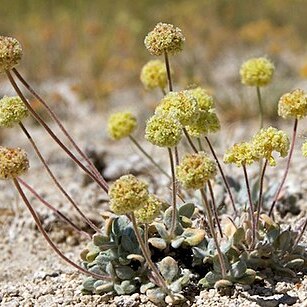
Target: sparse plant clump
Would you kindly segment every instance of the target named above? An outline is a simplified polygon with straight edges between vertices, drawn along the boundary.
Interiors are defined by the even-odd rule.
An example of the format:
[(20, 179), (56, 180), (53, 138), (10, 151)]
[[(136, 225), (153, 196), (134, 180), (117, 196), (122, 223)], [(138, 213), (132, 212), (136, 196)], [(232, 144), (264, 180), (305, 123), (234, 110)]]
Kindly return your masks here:
[[(117, 295), (143, 293), (155, 304), (181, 304), (185, 299), (183, 292), (191, 281), (205, 288), (214, 288), (221, 293), (231, 289), (236, 284), (251, 285), (257, 280), (265, 279), (271, 274), (292, 277), (307, 268), (307, 248), (300, 242), (307, 225), (307, 219), (298, 232), (296, 228), (286, 228), (275, 221), (272, 216), (275, 204), (279, 200), (289, 169), (298, 127), (298, 121), (307, 115), (306, 94), (301, 89), (282, 95), (279, 101), (278, 113), (281, 117), (294, 119), (293, 135), (291, 141), (285, 132), (272, 127), (263, 128), (263, 121), (260, 88), (270, 83), (275, 69), (274, 65), (266, 58), (251, 59), (242, 66), (240, 72), (243, 85), (256, 86), (261, 116), (261, 127), (248, 142), (236, 143), (224, 153), (224, 164), (233, 164), (243, 169), (243, 177), (231, 178), (235, 182), (244, 182), (244, 196), (235, 200), (226, 175), (208, 135), (219, 130), (221, 125), (215, 110), (214, 98), (202, 87), (174, 92), (168, 54), (173, 55), (182, 50), (185, 39), (180, 29), (170, 24), (160, 23), (145, 37), (145, 46), (152, 55), (164, 55), (164, 61), (151, 61), (142, 69), (141, 80), (147, 89), (161, 88), (163, 96), (154, 113), (146, 123), (145, 138), (148, 142), (167, 151), (170, 164), (170, 172), (164, 169), (137, 141), (132, 135), (137, 125), (136, 117), (130, 112), (120, 112), (110, 115), (107, 125), (110, 137), (114, 140), (129, 138), (157, 169), (171, 180), (170, 195), (162, 195), (164, 200), (152, 193), (153, 187), (131, 174), (124, 175), (109, 185), (80, 147), (76, 143), (47, 103), (38, 95), (15, 68), (20, 58), (19, 43), (12, 39), (0, 38), (0, 64), (19, 97), (4, 97), (0, 102), (0, 125), (6, 128), (18, 124), (28, 138), (40, 160), (58, 188), (66, 197), (86, 223), (95, 231), (94, 236), (82, 230), (65, 215), (48, 203), (20, 178), (30, 167), (26, 153), (21, 149), (0, 147), (0, 179), (12, 180), (39, 229), (55, 252), (64, 260), (89, 277), (83, 282), (83, 293), (103, 294), (111, 292)], [(109, 211), (102, 227), (95, 225), (80, 209), (78, 205), (59, 183), (22, 122), (28, 114), (32, 115), (75, 164), (94, 181), (109, 198)], [(71, 261), (59, 250), (48, 235), (24, 192), (23, 186), (28, 190), (76, 231), (92, 240), (81, 253), (82, 266)], [(16, 77), (43, 106), (70, 142), (72, 149), (68, 148), (31, 106), (16, 82)], [(287, 159), (286, 168), (272, 201), (265, 193), (265, 173), (268, 166), (276, 166), (279, 157)], [(259, 162), (259, 178), (251, 189), (247, 167)], [(222, 199), (228, 215), (220, 215), (218, 199)], [(217, 198), (215, 186), (221, 182), (225, 188)], [(307, 157), (307, 146), (305, 142), (302, 147), (302, 154)], [(203, 140), (208, 144), (209, 153), (204, 151)], [(180, 155), (187, 147), (182, 145), (189, 145), (188, 153)], [(193, 203), (186, 200), (192, 196)], [(170, 90), (166, 94), (167, 82)], [(3, 49), (8, 51), (6, 58)], [(268, 182), (268, 190), (272, 189)]]

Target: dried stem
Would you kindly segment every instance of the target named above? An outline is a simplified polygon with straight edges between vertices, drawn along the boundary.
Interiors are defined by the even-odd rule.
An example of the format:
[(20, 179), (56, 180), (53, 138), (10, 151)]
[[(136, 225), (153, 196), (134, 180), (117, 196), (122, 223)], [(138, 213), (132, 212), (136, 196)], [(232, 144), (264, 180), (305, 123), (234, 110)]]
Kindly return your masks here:
[(204, 205), (206, 215), (207, 215), (208, 224), (213, 238), (216, 246), (218, 256), (221, 267), (222, 277), (225, 278), (226, 276), (226, 266), (224, 258), (220, 248), (216, 233), (214, 227), (212, 214), (211, 210), (205, 191), (202, 189), (200, 190)]
[(173, 90), (172, 80), (171, 76), (171, 72), (169, 60), (168, 54), (165, 50), (164, 52), (164, 56), (166, 68), (168, 81), (169, 87), (169, 91), (172, 92)]
[(44, 121), (38, 113), (34, 110), (20, 90), (9, 71), (5, 71), (12, 85), (19, 96), (25, 104), (33, 116), (44, 128), (48, 133), (55, 141), (65, 152), (77, 165), (95, 181), (107, 194), (108, 190), (108, 186), (107, 186), (97, 178), (95, 174), (84, 166), (76, 156), (65, 146), (53, 132), (50, 128)]
[(131, 219), (134, 231), (139, 244), (144, 257), (150, 269), (152, 270), (160, 285), (158, 286), (162, 287), (165, 292), (171, 295), (171, 291), (168, 288), (165, 280), (164, 280), (155, 264), (153, 263), (149, 254), (148, 254), (146, 246), (143, 240), (139, 231), (134, 213), (132, 212), (130, 215), (130, 219)]
[(214, 214), (215, 220), (218, 227), (218, 228), (221, 238), (223, 238), (223, 234), (221, 226), (218, 215), (217, 208), (215, 200), (214, 193), (211, 183), (209, 179), (208, 184), (209, 190), (212, 202), (212, 210)]
[(18, 178), (14, 179), (13, 180), (14, 184), (17, 190), (31, 214), (39, 230), (53, 250), (66, 262), (81, 272), (85, 274), (93, 277), (97, 279), (101, 279), (103, 280), (107, 279), (111, 279), (109, 276), (97, 274), (89, 271), (83, 268), (75, 263), (64, 255), (56, 246), (52, 241), (47, 233), (43, 227), (41, 222), (36, 212), (31, 205), (18, 182)]
[(99, 233), (101, 233), (101, 230), (88, 218), (86, 216), (79, 207), (76, 203), (65, 190), (53, 173), (42, 155), (35, 142), (23, 124), (20, 121), (19, 125), (22, 130), (30, 142), (39, 159), (45, 168), (47, 172), (57, 187), (76, 210), (85, 222), (94, 230)]
[(17, 178), (18, 182), (24, 186), (30, 193), (44, 205), (54, 212), (57, 216), (65, 222), (67, 223), (80, 234), (85, 236), (89, 239), (91, 239), (91, 235), (84, 231), (73, 222), (60, 211), (54, 207), (39, 195), (33, 188), (20, 178)]
[(279, 196), (284, 184), (288, 174), (290, 166), (291, 160), (293, 154), (296, 137), (298, 124), (298, 119), (295, 119), (294, 123), (292, 140), (290, 148), (287, 162), (286, 167), (282, 180), (276, 193), (273, 201), (269, 212), (269, 216), (271, 216), (274, 208)]
[(292, 248), (293, 251), (297, 246), (303, 235), (306, 230), (307, 226), (307, 217), (300, 232), (296, 239), (294, 244)]
[(177, 215), (177, 209), (176, 200), (177, 188), (175, 170), (174, 161), (173, 157), (172, 150), (171, 148), (168, 148), (170, 162), (172, 177), (172, 216), (171, 220), (170, 237), (173, 238), (176, 229)]
[(51, 117), (56, 123), (60, 129), (83, 159), (88, 163), (89, 167), (95, 175), (97, 179), (101, 181), (105, 187), (109, 187), (107, 183), (103, 177), (99, 172), (92, 162), (87, 156), (80, 148), (73, 139), (72, 137), (65, 128), (57, 116), (48, 105), (36, 92), (26, 81), (17, 70), (18, 69), (14, 68), (12, 70), (16, 76), (29, 92), (43, 105), (48, 112)]
[(223, 180), (224, 184), (229, 195), (230, 200), (234, 211), (236, 216), (238, 215), (237, 208), (236, 210), (234, 199), (228, 182), (224, 172), (218, 158), (212, 145), (208, 137), (206, 135), (205, 139), (215, 160), (217, 164), (219, 170)]

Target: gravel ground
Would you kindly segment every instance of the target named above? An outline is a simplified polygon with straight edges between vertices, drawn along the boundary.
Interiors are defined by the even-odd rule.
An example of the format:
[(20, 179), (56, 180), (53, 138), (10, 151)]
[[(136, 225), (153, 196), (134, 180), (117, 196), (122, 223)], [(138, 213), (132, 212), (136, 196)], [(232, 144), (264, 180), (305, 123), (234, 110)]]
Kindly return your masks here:
[[(84, 277), (61, 261), (51, 250), (38, 232), (29, 214), (15, 191), (9, 182), (0, 182), (0, 302), (1, 306), (121, 306), (155, 306), (143, 296), (138, 294), (117, 297), (80, 295), (80, 286)], [(111, 180), (132, 170), (140, 176), (146, 177), (152, 184), (153, 188), (163, 194), (166, 188), (157, 189), (152, 175), (155, 171), (150, 165), (136, 154), (136, 150), (127, 141), (123, 141), (120, 146), (107, 140), (105, 130), (102, 126), (102, 117), (85, 105), (79, 105), (72, 96), (69, 117), (75, 119), (66, 121), (67, 127), (83, 147), (91, 149), (95, 144), (95, 151), (100, 159), (108, 166), (101, 165), (106, 176)], [(267, 283), (250, 287), (237, 287), (231, 296), (221, 296), (214, 290), (204, 291), (183, 306), (294, 306), (307, 306), (307, 278), (299, 275), (297, 280), (282, 280), (275, 282), (274, 286)], [(97, 225), (101, 222), (100, 215), (107, 207), (107, 199), (94, 184), (89, 183), (84, 175), (76, 171), (76, 167), (66, 159), (56, 146), (51, 145), (48, 138), (44, 136), (41, 129), (29, 121), (28, 125), (34, 138), (40, 146), (51, 167), (72, 196), (77, 199), (80, 206)], [(23, 178), (30, 184), (36, 187), (37, 191), (55, 206), (71, 216), (80, 226), (84, 226), (61, 196), (52, 187), (50, 179), (44, 174), (21, 133), (16, 128), (5, 132), (3, 145), (25, 147), (30, 152), (31, 172)], [(33, 197), (29, 197), (49, 233), (66, 256), (77, 262), (79, 261), (79, 254), (87, 241), (75, 235), (47, 210), (41, 207)], [(288, 181), (288, 190), (294, 193), (307, 190), (307, 179), (305, 183), (303, 174), (307, 167), (307, 162), (303, 162), (298, 151), (294, 155), (294, 171)], [(238, 123), (226, 128), (227, 132), (215, 141), (222, 150), (227, 146), (241, 139), (253, 130), (241, 128)], [(287, 223), (300, 223), (302, 214), (297, 218), (288, 214), (284, 219)], [(269, 171), (268, 180), (274, 180), (282, 170), (274, 169)], [(301, 198), (298, 203), (302, 210), (306, 210), (305, 198)], [(254, 123), (245, 123), (245, 127), (254, 127)]]

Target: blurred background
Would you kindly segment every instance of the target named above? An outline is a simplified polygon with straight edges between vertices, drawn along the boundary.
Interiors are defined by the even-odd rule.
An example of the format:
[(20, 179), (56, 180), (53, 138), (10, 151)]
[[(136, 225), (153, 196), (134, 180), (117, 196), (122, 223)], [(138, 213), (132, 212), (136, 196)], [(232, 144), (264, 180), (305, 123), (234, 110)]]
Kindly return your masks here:
[[(196, 0), (190, 1), (140, 0), (136, 1), (122, 0), (64, 0), (14, 0), (8, 5), (6, 0), (1, 0), (0, 20), (1, 34), (16, 37), (24, 46), (24, 58), (18, 69), (31, 81), (52, 97), (52, 103), (60, 103), (71, 97), (77, 97), (82, 102), (91, 104), (95, 109), (107, 112), (113, 107), (118, 108), (132, 104), (134, 108), (141, 109), (143, 105), (152, 106), (161, 98), (160, 93), (146, 93), (139, 80), (140, 68), (152, 58), (145, 48), (143, 42), (145, 35), (160, 21), (172, 23), (181, 28), (186, 38), (186, 44), (183, 52), (170, 60), (175, 75), (176, 88), (184, 88), (195, 83), (209, 89), (216, 98), (218, 110), (224, 120), (231, 121), (256, 116), (257, 105), (255, 89), (240, 85), (239, 70), (241, 63), (250, 57), (267, 56), (272, 60), (276, 67), (274, 82), (263, 90), (267, 117), (275, 118), (277, 101), (281, 94), (298, 86), (306, 89), (307, 69), (306, 41), (307, 37), (307, 0)], [(5, 95), (5, 87), (1, 87), (1, 94)]]

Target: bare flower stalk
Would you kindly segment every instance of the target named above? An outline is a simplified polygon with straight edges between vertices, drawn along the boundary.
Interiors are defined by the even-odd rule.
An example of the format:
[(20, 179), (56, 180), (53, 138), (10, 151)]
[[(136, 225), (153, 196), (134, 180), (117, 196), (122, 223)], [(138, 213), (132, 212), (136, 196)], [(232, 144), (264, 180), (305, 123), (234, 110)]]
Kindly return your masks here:
[(212, 214), (211, 210), (206, 194), (203, 189), (200, 189), (201, 194), (204, 204), (205, 212), (207, 217), (209, 228), (215, 243), (219, 260), (221, 267), (222, 277), (225, 278), (226, 276), (227, 271), (226, 270), (226, 266), (224, 258), (220, 248), (216, 233), (214, 227)]
[(43, 227), (41, 222), (36, 212), (31, 205), (23, 191), (18, 181), (18, 178), (13, 178), (13, 182), (17, 190), (31, 214), (39, 230), (53, 250), (66, 262), (75, 268), (80, 271), (80, 272), (98, 279), (106, 280), (111, 279), (111, 277), (94, 273), (87, 270), (78, 265), (64, 255), (56, 246), (50, 238), (49, 236)]
[(291, 160), (293, 154), (296, 137), (298, 124), (298, 119), (296, 118), (294, 122), (292, 139), (288, 157), (285, 171), (280, 184), (278, 188), (273, 201), (269, 212), (269, 216), (271, 216), (274, 208), (279, 197), (280, 193), (282, 189), (288, 174), (290, 166)]
[(267, 165), (268, 164), (268, 160), (266, 159), (261, 172), (260, 179), (259, 193), (258, 202), (256, 210), (257, 213), (256, 218), (256, 230), (258, 230), (260, 215), (260, 213), (262, 209), (263, 197), (263, 189), (264, 177)]
[(95, 181), (107, 194), (108, 190), (108, 186), (104, 184), (101, 180), (99, 180), (93, 172), (85, 167), (75, 155), (66, 147), (52, 131), (49, 126), (45, 123), (41, 116), (37, 114), (27, 100), (20, 90), (9, 71), (5, 71), (9, 79), (15, 90), (19, 96), (25, 104), (33, 116), (44, 128), (48, 133), (55, 141), (65, 152), (77, 165)]
[(247, 175), (246, 165), (242, 164), (242, 167), (244, 172), (244, 176), (247, 192), (247, 193), (249, 204), (250, 219), (252, 223), (252, 242), (255, 242), (256, 231), (256, 227), (254, 213), (254, 207), (251, 195), (251, 191), (249, 183), (248, 174)]
[(85, 222), (94, 230), (99, 233), (101, 233), (101, 230), (88, 218), (86, 216), (79, 207), (76, 203), (65, 190), (53, 173), (42, 155), (35, 142), (23, 124), (20, 121), (19, 125), (31, 144), (39, 159), (45, 168), (50, 177), (53, 181), (57, 187), (65, 197), (72, 205), (76, 210)]
[(132, 212), (130, 215), (130, 217), (133, 227), (136, 236), (142, 252), (145, 259), (149, 267), (153, 272), (159, 283), (159, 284), (162, 288), (167, 294), (172, 295), (171, 291), (169, 290), (165, 280), (164, 279), (161, 275), (158, 269), (154, 263), (152, 261), (145, 244), (143, 240), (139, 231), (134, 213)]
[(84, 231), (73, 222), (60, 211), (54, 207), (49, 203), (34, 190), (36, 189), (33, 188), (20, 178), (17, 178), (18, 182), (22, 185), (37, 199), (45, 206), (51, 210), (61, 219), (65, 222), (67, 223), (80, 234), (85, 236), (89, 239), (91, 239), (91, 235)]
[(36, 92), (26, 81), (17, 70), (18, 69), (14, 68), (12, 70), (16, 76), (29, 92), (43, 105), (48, 112), (51, 117), (57, 124), (60, 129), (83, 159), (87, 162), (90, 168), (99, 180), (107, 187), (108, 185), (104, 178), (103, 177), (99, 172), (92, 162), (76, 143), (68, 132), (63, 125), (57, 116), (49, 106)]
[(195, 153), (198, 153), (198, 151), (192, 140), (187, 131), (186, 128), (183, 128), (183, 131), (191, 148), (192, 148)]
[(129, 138), (134, 144), (142, 153), (153, 165), (157, 168), (166, 176), (170, 179), (171, 179), (171, 176), (163, 169), (162, 168), (153, 158), (149, 155), (139, 143), (132, 135), (129, 135)]
[(223, 234), (221, 226), (218, 215), (217, 208), (215, 200), (214, 192), (210, 180), (208, 180), (208, 185), (211, 198), (212, 204), (212, 210), (214, 214), (215, 219), (221, 238), (223, 238)]
[(206, 135), (205, 139), (215, 160), (216, 162), (221, 175), (226, 189), (229, 195), (230, 200), (235, 214), (236, 216), (238, 215), (237, 208), (236, 210), (234, 199), (228, 182), (224, 172), (218, 158), (212, 145), (208, 137)]
[(259, 107), (259, 115), (260, 129), (264, 128), (263, 127), (264, 121), (264, 115), (262, 101), (261, 93), (260, 88), (259, 86), (256, 87), (258, 103)]
[(168, 148), (170, 162), (172, 177), (172, 216), (171, 220), (170, 237), (173, 237), (176, 229), (177, 215), (177, 207), (176, 202), (177, 186), (176, 179), (175, 168), (172, 150), (171, 148)]

